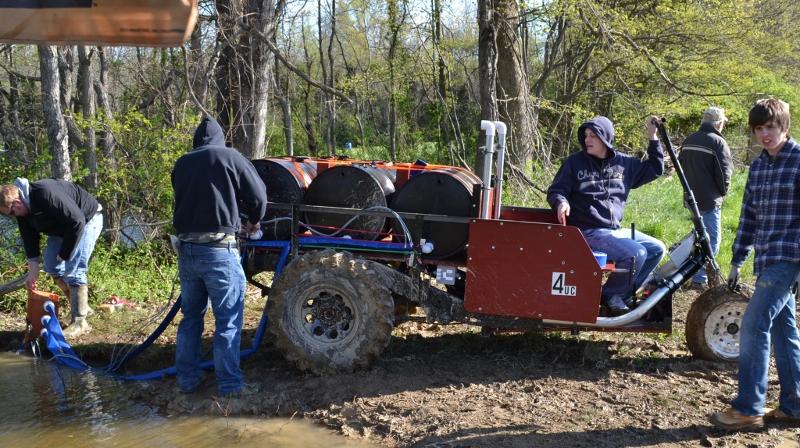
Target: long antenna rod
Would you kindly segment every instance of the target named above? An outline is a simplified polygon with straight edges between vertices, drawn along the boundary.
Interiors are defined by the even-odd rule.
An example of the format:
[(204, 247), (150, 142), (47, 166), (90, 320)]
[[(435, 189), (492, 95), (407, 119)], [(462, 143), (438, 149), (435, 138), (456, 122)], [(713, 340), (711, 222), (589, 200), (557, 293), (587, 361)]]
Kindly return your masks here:
[(698, 235), (697, 243), (701, 245), (706, 255), (707, 262), (713, 270), (713, 275), (709, 275), (709, 282), (712, 287), (720, 284), (722, 278), (721, 273), (710, 244), (710, 239), (703, 222), (700, 213), (694, 194), (689, 185), (684, 172), (669, 138), (665, 125), (667, 120), (663, 117), (661, 121), (657, 121), (656, 124), (659, 136), (664, 144), (672, 162), (685, 194), (685, 203), (691, 214), (695, 230)]

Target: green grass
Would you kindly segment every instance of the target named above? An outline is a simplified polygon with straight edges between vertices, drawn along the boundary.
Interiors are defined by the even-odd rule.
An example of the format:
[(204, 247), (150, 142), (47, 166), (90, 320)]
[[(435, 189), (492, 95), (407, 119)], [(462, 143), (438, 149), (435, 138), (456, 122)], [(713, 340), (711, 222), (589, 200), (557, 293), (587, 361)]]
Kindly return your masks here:
[(162, 303), (168, 300), (177, 271), (177, 258), (164, 241), (154, 241), (148, 244), (143, 244), (135, 248), (126, 248), (116, 245), (98, 244), (90, 264), (90, 283), (92, 291), (93, 301), (101, 302), (114, 295), (129, 301), (144, 303)]
[[(118, 245), (112, 246), (101, 240), (97, 244), (89, 266), (90, 304), (95, 305), (105, 302), (110, 296), (115, 295), (129, 302), (159, 304), (168, 301), (177, 270), (177, 258), (164, 242), (156, 241), (133, 248), (126, 248)], [(21, 289), (0, 298), (0, 310), (16, 312), (24, 312), (27, 295), (25, 290)], [(13, 263), (15, 267), (6, 266), (2, 281), (8, 281), (24, 273), (26, 268), (24, 257), (18, 253)], [(39, 278), (38, 289), (56, 292), (60, 292), (48, 275), (42, 272)]]
[[(683, 206), (683, 193), (677, 176), (673, 174), (659, 179), (631, 192), (626, 208), (623, 225), (628, 227), (634, 222), (637, 229), (663, 241), (668, 247), (680, 241), (692, 228), (689, 211)], [(743, 191), (747, 176), (747, 170), (738, 170), (733, 175), (731, 189), (722, 207), (722, 240), (717, 261), (726, 277), (728, 272), (731, 258), (731, 248), (737, 231)], [(752, 280), (752, 254), (741, 271), (743, 280)]]

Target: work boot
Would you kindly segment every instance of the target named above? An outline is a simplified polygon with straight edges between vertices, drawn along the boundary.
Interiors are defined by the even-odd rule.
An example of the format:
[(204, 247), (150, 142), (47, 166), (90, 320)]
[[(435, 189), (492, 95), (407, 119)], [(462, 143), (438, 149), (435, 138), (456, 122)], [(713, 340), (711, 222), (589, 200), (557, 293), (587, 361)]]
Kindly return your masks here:
[(621, 296), (617, 295), (613, 295), (609, 297), (603, 297), (603, 303), (609, 312), (613, 316), (619, 316), (627, 313), (631, 310), (626, 304), (624, 300)]
[(747, 416), (732, 407), (724, 411), (715, 413), (710, 416), (710, 420), (716, 427), (727, 430), (733, 430), (737, 431), (742, 430), (757, 430), (764, 427), (764, 418), (761, 416)]
[(89, 310), (88, 299), (88, 285), (70, 285), (70, 296), (71, 312), (73, 319), (72, 323), (63, 331), (64, 337), (77, 337), (90, 331), (91, 327), (87, 320)]
[[(65, 298), (71, 298), (70, 287), (66, 282), (63, 277), (52, 277), (53, 281), (57, 287), (61, 290)], [(71, 317), (69, 323), (71, 324), (74, 320), (74, 314), (72, 314), (72, 300), (70, 300), (71, 310), (70, 308)], [(88, 309), (87, 317), (94, 315), (94, 311), (90, 306)]]
[(53, 281), (57, 287), (61, 290), (64, 295), (65, 299), (66, 298), (70, 297), (70, 291), (69, 287), (63, 278), (64, 277), (53, 277)]
[[(62, 277), (52, 277), (54, 284), (63, 292), (63, 297), (68, 299), (70, 296), (69, 287), (66, 283)], [(69, 307), (70, 317), (66, 322), (59, 317), (59, 323), (62, 329), (74, 321), (74, 315), (72, 315), (72, 311), (73, 307), (71, 306)], [(60, 310), (66, 310), (66, 300), (60, 300)]]
[(778, 408), (774, 409), (768, 410), (767, 409), (763, 417), (765, 422), (785, 423), (795, 425), (795, 426), (800, 425), (800, 417), (796, 417), (792, 416)]

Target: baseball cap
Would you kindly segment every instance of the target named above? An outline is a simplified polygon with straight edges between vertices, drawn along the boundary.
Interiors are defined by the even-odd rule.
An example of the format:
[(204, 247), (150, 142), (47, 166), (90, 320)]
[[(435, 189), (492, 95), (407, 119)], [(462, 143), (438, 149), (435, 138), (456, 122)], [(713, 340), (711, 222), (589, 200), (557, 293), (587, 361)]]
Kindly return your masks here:
[(725, 110), (723, 108), (715, 107), (708, 107), (703, 114), (703, 122), (718, 122), (722, 121), (724, 122), (728, 120), (725, 114)]

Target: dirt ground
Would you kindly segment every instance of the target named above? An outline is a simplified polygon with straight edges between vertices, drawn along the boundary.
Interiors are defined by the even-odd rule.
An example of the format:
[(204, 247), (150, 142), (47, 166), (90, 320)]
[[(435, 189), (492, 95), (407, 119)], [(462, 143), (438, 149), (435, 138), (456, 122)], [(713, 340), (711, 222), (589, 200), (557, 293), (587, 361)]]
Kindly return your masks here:
[[(736, 366), (692, 360), (683, 341), (684, 318), (696, 291), (675, 295), (673, 335), (654, 335), (611, 333), (551, 334), (503, 334), (483, 337), (478, 328), (462, 325), (444, 326), (407, 322), (396, 328), (390, 346), (370, 370), (323, 377), (298, 372), (269, 343), (242, 364), (247, 379), (259, 392), (238, 399), (217, 399), (213, 385), (213, 374), (207, 374), (205, 388), (191, 395), (179, 394), (173, 378), (156, 381), (122, 383), (130, 398), (154, 405), (167, 415), (193, 414), (279, 416), (308, 419), (331, 428), (347, 436), (387, 447), (660, 447), (683, 446), (724, 447), (800, 447), (800, 428), (770, 425), (763, 432), (727, 433), (712, 428), (707, 415), (723, 408), (736, 392)], [(94, 319), (95, 331), (78, 341), (80, 351), (87, 359), (106, 360), (112, 344), (122, 339), (128, 322), (136, 322), (145, 310), (99, 315)], [(174, 352), (174, 325), (133, 368), (145, 370), (170, 365)], [(245, 339), (251, 338), (258, 319), (259, 298), (250, 297)], [(3, 344), (11, 344), (18, 316), (1, 316)], [(777, 402), (777, 379), (773, 368), (768, 403)]]

